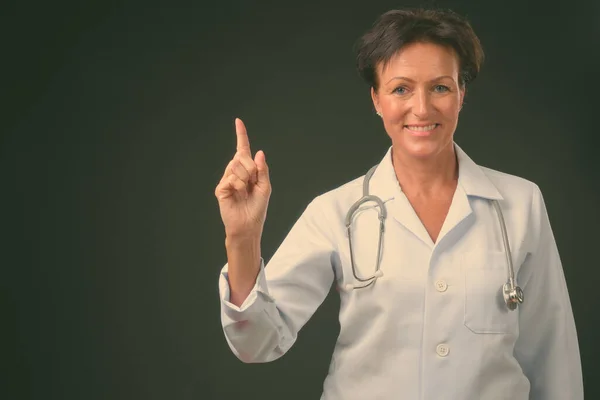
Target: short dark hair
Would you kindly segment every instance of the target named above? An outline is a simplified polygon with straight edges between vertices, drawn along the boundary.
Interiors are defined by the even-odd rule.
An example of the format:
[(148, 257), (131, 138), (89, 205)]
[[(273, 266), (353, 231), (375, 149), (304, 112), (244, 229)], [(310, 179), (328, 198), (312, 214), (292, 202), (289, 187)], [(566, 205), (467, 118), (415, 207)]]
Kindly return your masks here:
[(372, 87), (377, 90), (379, 85), (376, 70), (381, 61), (385, 67), (392, 57), (405, 45), (418, 42), (433, 43), (452, 48), (457, 54), (459, 61), (459, 84), (463, 87), (477, 77), (484, 58), (483, 50), (479, 39), (474, 32), (470, 24), (465, 18), (450, 10), (438, 9), (410, 9), (392, 10), (383, 14), (376, 20), (371, 29), (362, 36), (354, 46), (357, 54), (356, 65), (360, 76)]

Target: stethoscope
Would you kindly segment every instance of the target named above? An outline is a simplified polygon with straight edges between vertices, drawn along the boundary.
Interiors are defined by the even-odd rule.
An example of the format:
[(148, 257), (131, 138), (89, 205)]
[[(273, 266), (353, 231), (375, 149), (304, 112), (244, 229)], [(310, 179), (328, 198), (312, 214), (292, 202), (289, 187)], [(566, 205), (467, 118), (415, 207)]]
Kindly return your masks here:
[[(350, 251), (350, 258), (353, 274), (355, 279), (363, 284), (357, 285), (349, 283), (344, 286), (347, 290), (366, 288), (375, 282), (383, 273), (380, 268), (382, 241), (384, 230), (384, 222), (387, 216), (386, 208), (383, 201), (378, 197), (373, 195), (369, 195), (369, 182), (378, 165), (374, 165), (366, 174), (363, 183), (363, 197), (354, 203), (349, 209), (345, 219)], [(352, 240), (351, 227), (354, 214), (361, 205), (369, 201), (374, 201), (378, 205), (379, 233), (378, 247), (375, 271), (373, 275), (367, 278), (357, 276), (354, 259)], [(497, 200), (492, 200), (495, 209), (499, 220), (502, 233), (504, 249), (506, 256), (508, 271), (508, 279), (502, 288), (503, 296), (507, 307), (511, 310), (515, 310), (519, 304), (523, 303), (524, 299), (524, 294), (522, 289), (517, 285), (515, 277), (510, 248), (503, 215), (499, 204)]]

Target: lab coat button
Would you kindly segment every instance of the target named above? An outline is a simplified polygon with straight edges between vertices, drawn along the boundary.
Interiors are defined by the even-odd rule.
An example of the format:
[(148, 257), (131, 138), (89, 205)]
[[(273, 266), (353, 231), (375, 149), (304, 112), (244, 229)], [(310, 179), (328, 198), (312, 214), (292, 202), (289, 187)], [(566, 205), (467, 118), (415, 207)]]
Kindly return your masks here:
[(439, 344), (436, 349), (437, 354), (442, 357), (446, 357), (448, 355), (449, 351), (449, 346), (445, 344)]
[(447, 290), (447, 283), (443, 280), (437, 280), (435, 283), (436, 290), (440, 292), (443, 292)]

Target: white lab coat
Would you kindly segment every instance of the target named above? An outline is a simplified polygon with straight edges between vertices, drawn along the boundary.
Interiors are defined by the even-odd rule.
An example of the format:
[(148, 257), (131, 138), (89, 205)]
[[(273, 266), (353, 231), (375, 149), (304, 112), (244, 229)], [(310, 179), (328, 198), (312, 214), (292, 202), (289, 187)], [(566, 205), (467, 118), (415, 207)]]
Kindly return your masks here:
[[(323, 301), (335, 280), (340, 296), (340, 332), (323, 389), (322, 400), (368, 400), (387, 399), (426, 400), (454, 399), (461, 400), (583, 400), (582, 374), (576, 329), (561, 263), (542, 196), (537, 185), (524, 179), (479, 166), (455, 143), (459, 167), (458, 184), (447, 216), (436, 243), (432, 241), (398, 184), (392, 164), (390, 147), (371, 179), (369, 191), (384, 200), (387, 210), (381, 262), (382, 277), (365, 289), (347, 290), (344, 285), (356, 283), (351, 270), (348, 241), (344, 220), (351, 205), (362, 196), (363, 176), (315, 198), (307, 207), (265, 268), (263, 259), (255, 287), (240, 308), (230, 303), (226, 264), (219, 277), (222, 325), (229, 347), (240, 360), (253, 363), (272, 361), (282, 356), (294, 343), (300, 330)], [(372, 276), (375, 266), (379, 223), (372, 203), (366, 203), (355, 216), (352, 235), (358, 276)], [(517, 281), (524, 291), (525, 301), (516, 311), (509, 311), (502, 298), (501, 287), (507, 280), (507, 267), (499, 221), (490, 199), (498, 199), (504, 215)]]

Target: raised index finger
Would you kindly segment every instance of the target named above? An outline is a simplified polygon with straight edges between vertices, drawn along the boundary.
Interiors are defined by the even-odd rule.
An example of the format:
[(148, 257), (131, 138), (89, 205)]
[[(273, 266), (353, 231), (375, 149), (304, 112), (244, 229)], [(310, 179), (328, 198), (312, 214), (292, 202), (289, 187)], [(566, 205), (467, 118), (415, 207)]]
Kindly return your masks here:
[(237, 118), (236, 117), (235, 122), (237, 141), (237, 152), (251, 154), (250, 146), (245, 125), (244, 124), (241, 119)]

